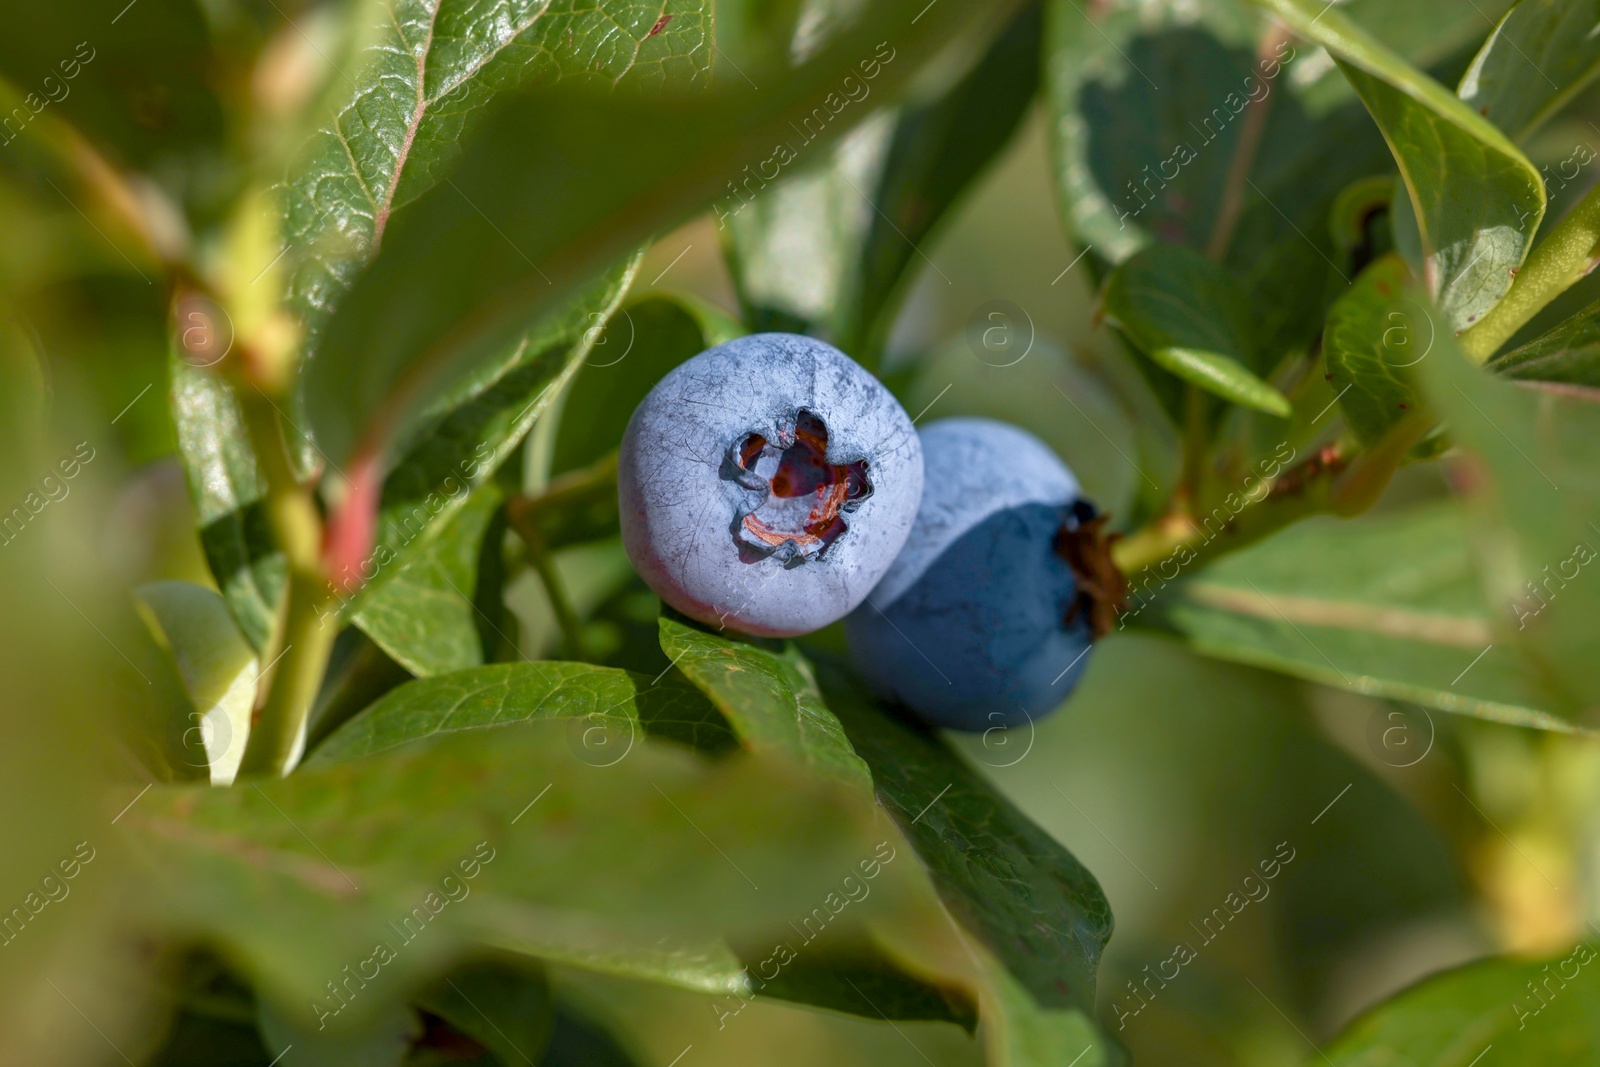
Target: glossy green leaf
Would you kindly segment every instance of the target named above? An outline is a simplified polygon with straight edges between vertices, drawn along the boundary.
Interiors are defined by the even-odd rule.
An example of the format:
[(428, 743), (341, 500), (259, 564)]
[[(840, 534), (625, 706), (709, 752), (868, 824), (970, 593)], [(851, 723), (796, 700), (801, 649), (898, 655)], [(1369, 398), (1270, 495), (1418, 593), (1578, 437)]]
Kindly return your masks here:
[(231, 386), (212, 369), (198, 368), (175, 356), (169, 362), (172, 412), (203, 551), (218, 586), (242, 632), (258, 651), (266, 647), (284, 585), (285, 566), (282, 554), (275, 548), (262, 503), (266, 491)]
[(1600, 994), (1587, 969), (1597, 958), (1592, 944), (1584, 943), (1551, 959), (1521, 960), (1503, 957), (1479, 961), (1429, 978), (1363, 1014), (1318, 1056), (1305, 1059), (1306, 1067), (1326, 1061), (1338, 1067), (1384, 1067), (1396, 1063), (1415, 1067), (1457, 1067), (1474, 1061), (1525, 1064), (1581, 1064), (1600, 1059)]
[(1600, 71), (1600, 41), (1592, 31), (1600, 21), (1600, 4), (1592, 0), (1521, 0), (1499, 21), (1463, 77), (1457, 93), (1463, 102), (1519, 142), (1561, 108)]
[(1108, 280), (1103, 297), (1104, 312), (1152, 361), (1180, 378), (1227, 400), (1275, 415), (1286, 416), (1291, 412), (1288, 400), (1255, 372), (1263, 362), (1253, 338), (1249, 308), (1241, 289), (1226, 269), (1180, 246), (1160, 245), (1141, 250), (1116, 269)]
[(1401, 257), (1390, 254), (1371, 264), (1329, 311), (1323, 342), (1323, 359), (1346, 421), (1364, 444), (1373, 445), (1419, 401), (1407, 369), (1428, 356), (1437, 327), (1429, 307)]
[[(1032, 999), (1043, 1006), (1093, 1012), (1095, 970), (1111, 930), (1111, 909), (1092, 874), (1059, 844), (1010, 803), (938, 737), (893, 718), (859, 692), (859, 683), (833, 663), (819, 661), (817, 669), (829, 705), (872, 774), (880, 804), (891, 814), (921, 858), (944, 904), (998, 959)], [(1018, 729), (1017, 740), (1025, 746), (1026, 727)]]
[(1435, 293), (1451, 330), (1461, 330), (1480, 317), (1504, 295), (1515, 269), (1525, 257), (1545, 210), (1545, 189), (1536, 169), (1499, 130), (1335, 8), (1312, 0), (1254, 0), (1307, 39), (1324, 47), (1334, 56), (1386, 137), (1410, 194), (1422, 238), (1425, 259), (1424, 280), (1430, 292)]
[[(791, 645), (724, 638), (662, 617), (662, 649), (722, 707), (748, 747), (778, 747), (818, 761), (817, 744), (791, 728), (797, 706), (830, 724), (823, 736), (839, 735), (854, 764), (866, 763), (877, 797), (921, 860), (921, 866), (900, 873), (901, 907), (873, 918), (874, 939), (904, 963), (943, 971), (943, 979), (976, 994), (992, 1062), (1027, 1067), (1056, 1063), (1063, 1052), (1100, 1065), (1119, 1061), (1116, 1051), (1093, 1024), (1094, 970), (1110, 930), (1110, 909), (1093, 878), (1075, 859), (1003, 798), (939, 739), (893, 720), (860, 693), (860, 683), (827, 659), (814, 666)], [(860, 1013), (858, 1000), (812, 985), (806, 1000)], [(895, 1002), (912, 1017), (925, 1017), (933, 1002), (907, 988)], [(946, 909), (966, 932), (951, 938)]]
[(871, 780), (867, 767), (852, 748), (834, 714), (824, 704), (810, 665), (791, 642), (737, 642), (664, 614), (659, 621), (662, 648), (677, 668), (710, 697), (745, 745), (755, 751), (779, 751), (846, 782), (865, 787)]
[(1600, 389), (1600, 303), (1595, 303), (1531, 341), (1496, 356), (1489, 364), (1489, 368), (1515, 380), (1558, 383)]
[(498, 487), (490, 482), (473, 491), (437, 535), (393, 565), (396, 574), (363, 600), (353, 619), (388, 655), (414, 675), (422, 678), (482, 664), (483, 648), (475, 596), (479, 561), (490, 522), (502, 499)]
[(830, 152), (826, 164), (787, 179), (749, 201), (738, 195), (718, 209), (718, 221), (729, 226), (729, 260), (748, 321), (760, 328), (806, 329), (818, 332), (870, 366), (887, 339), (898, 301), (914, 272), (925, 264), (927, 242), (953, 205), (1010, 140), (1037, 91), (1043, 5), (1030, 2), (1019, 12), (970, 71), (937, 97), (888, 112), (865, 125)]
[(1347, 520), (1321, 516), (1280, 532), (1269, 540), (1234, 553), (1191, 575), (1184, 572), (1181, 552), (1151, 569), (1131, 575), (1131, 611), (1122, 617), (1122, 625), (1155, 625), (1175, 631), (1202, 653), (1369, 694), (1409, 701), (1433, 709), (1547, 729), (1571, 729), (1552, 712), (1525, 664), (1500, 642), (1476, 572), (1468, 515), (1456, 504), (1437, 504), (1394, 514)]
[(440, 734), (507, 726), (533, 719), (569, 719), (581, 724), (569, 732), (584, 757), (599, 765), (621, 760), (644, 735), (675, 740), (703, 751), (716, 752), (736, 747), (733, 736), (719, 713), (696, 690), (670, 680), (657, 681), (625, 671), (586, 664), (540, 661), (489, 665), (401, 685), (347, 722), (309, 757), (309, 765), (357, 759)]
[[(832, 660), (819, 659), (816, 670), (828, 703), (872, 773), (877, 796), (917, 854), (942, 905), (961, 926), (963, 947), (978, 984), (979, 1022), (986, 1030), (991, 1062), (1031, 1067), (1073, 1061), (1103, 1065), (1122, 1062), (1121, 1052), (1094, 1024), (1095, 973), (1112, 925), (1110, 907), (1092, 874), (933, 734), (900, 721), (862, 695), (860, 682)], [(1016, 741), (1031, 748), (1032, 724), (1017, 731)]]
[(289, 296), (316, 336), (360, 270), (382, 244), (393, 213), (447, 179), (464, 137), (481, 122), (495, 96), (517, 88), (558, 83), (629, 84), (653, 90), (689, 88), (708, 80), (712, 58), (710, 4), (697, 0), (673, 0), (665, 6), (633, 0), (605, 0), (587, 7), (526, 2), (493, 9), (460, 0), (379, 0), (369, 12), (379, 31), (345, 81), (348, 91), (325, 127), (308, 144), (284, 188), (284, 233), (296, 256)]
[(1450, 336), (1441, 336), (1435, 355), (1416, 368), (1431, 405), (1446, 421), (1452, 442), (1465, 454), (1458, 459), (1456, 483), (1471, 505), (1473, 541), (1496, 634), (1505, 651), (1518, 650), (1552, 710), (1597, 727), (1594, 710), (1600, 707), (1600, 666), (1594, 655), (1594, 620), (1600, 616), (1600, 583), (1588, 579), (1600, 549), (1600, 411), (1590, 396), (1563, 395), (1553, 388), (1532, 388), (1501, 379), (1467, 363)]
[(164, 926), (179, 935), (205, 937), (249, 969), (262, 995), (297, 1024), (348, 1033), (371, 1020), (424, 975), (435, 974), (472, 944), (496, 945), (579, 964), (653, 944), (766, 937), (828, 893), (837, 876), (873, 847), (858, 799), (779, 760), (739, 755), (712, 764), (693, 754), (640, 741), (620, 762), (600, 767), (574, 753), (566, 723), (528, 721), (501, 729), (460, 733), (346, 762), (320, 761), (285, 779), (225, 790), (161, 787), (122, 818)]
[(776, 155), (793, 157), (842, 132), (866, 113), (845, 94), (871, 72), (873, 92), (890, 98), (925, 57), (960, 33), (974, 33), (1006, 17), (1013, 5), (922, 7), (898, 0), (865, 8), (849, 27), (794, 71), (746, 71), (762, 88), (733, 79), (713, 93), (691, 99), (560, 86), (504, 92), (466, 144), (448, 182), (422, 194), (390, 218), (380, 254), (345, 295), (322, 336), (308, 382), (312, 423), (320, 444), (338, 462), (363, 438), (377, 448), (404, 422), (424, 381), (447, 385), (487, 358), (504, 351), (529, 322), (628, 250), (705, 205), (735, 175)]

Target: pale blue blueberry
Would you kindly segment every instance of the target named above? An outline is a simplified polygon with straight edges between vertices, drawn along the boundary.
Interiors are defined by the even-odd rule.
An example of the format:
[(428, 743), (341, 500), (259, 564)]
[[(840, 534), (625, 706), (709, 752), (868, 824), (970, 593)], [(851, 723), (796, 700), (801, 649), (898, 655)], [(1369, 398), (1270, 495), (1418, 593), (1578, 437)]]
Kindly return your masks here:
[(889, 569), (910, 531), (923, 487), (923, 463), (917, 434), (903, 408), (873, 376), (841, 352), (819, 340), (797, 335), (770, 333), (746, 336), (708, 350), (672, 370), (643, 399), (630, 421), (619, 454), (619, 495), (624, 545), (638, 573), (667, 604), (710, 625), (766, 636), (790, 636), (818, 630), (849, 613)]

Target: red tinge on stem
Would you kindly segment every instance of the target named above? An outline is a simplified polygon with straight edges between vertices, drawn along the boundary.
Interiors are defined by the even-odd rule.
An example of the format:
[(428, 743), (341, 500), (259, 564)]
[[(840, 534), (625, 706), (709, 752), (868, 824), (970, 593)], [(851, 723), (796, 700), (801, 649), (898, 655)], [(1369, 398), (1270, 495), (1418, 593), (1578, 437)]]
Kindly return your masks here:
[(352, 592), (364, 582), (363, 571), (375, 541), (378, 505), (382, 487), (382, 470), (376, 454), (361, 454), (349, 466), (349, 482), (345, 497), (329, 516), (324, 531), (322, 550), (323, 566), (331, 584), (340, 595)]

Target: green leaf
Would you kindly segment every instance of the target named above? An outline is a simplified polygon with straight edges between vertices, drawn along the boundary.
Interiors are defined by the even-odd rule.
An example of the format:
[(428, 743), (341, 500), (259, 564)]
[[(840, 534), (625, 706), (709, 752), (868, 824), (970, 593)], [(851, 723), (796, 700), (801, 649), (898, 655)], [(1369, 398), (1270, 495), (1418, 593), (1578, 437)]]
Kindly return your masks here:
[(745, 745), (755, 751), (780, 751), (816, 769), (862, 788), (871, 783), (868, 769), (852, 748), (833, 713), (824, 705), (809, 663), (790, 642), (731, 641), (663, 613), (659, 623), (662, 648), (677, 668), (710, 697)]
[(358, 759), (441, 734), (512, 725), (532, 719), (570, 718), (576, 725), (569, 733), (581, 756), (600, 766), (619, 760), (645, 735), (673, 740), (710, 753), (737, 747), (727, 724), (698, 691), (673, 682), (656, 682), (631, 672), (585, 664), (541, 661), (489, 665), (401, 685), (351, 719), (314, 751), (307, 762), (310, 766)]
[(651, 294), (626, 305), (612, 317), (562, 398), (560, 427), (551, 462), (551, 474), (558, 475), (592, 465), (616, 450), (634, 410), (650, 390), (670, 369), (708, 348), (731, 338), (729, 332), (740, 328), (732, 320), (716, 321), (722, 314), (690, 297)]
[[(1595, 948), (1582, 942), (1572, 950), (1546, 960), (1489, 959), (1435, 975), (1363, 1014), (1323, 1051), (1327, 1061), (1339, 1067), (1376, 1067), (1403, 1063), (1412, 1067), (1458, 1067), (1480, 1057), (1518, 1064), (1573, 1064), (1593, 1062), (1600, 1054), (1600, 993), (1584, 968), (1595, 961)], [(1304, 1062), (1309, 1066), (1323, 1061), (1313, 1056)]]
[(475, 597), (479, 562), (491, 520), (501, 502), (501, 490), (492, 482), (475, 490), (439, 533), (420, 549), (406, 553), (393, 578), (365, 598), (352, 620), (391, 657), (417, 677), (426, 677), (482, 664), (483, 646)]
[(1407, 369), (1428, 356), (1436, 327), (1427, 304), (1399, 255), (1389, 254), (1372, 263), (1330, 310), (1324, 335), (1323, 358), (1344, 417), (1364, 445), (1374, 445), (1419, 402)]
[(499, 360), (483, 367), (429, 405), (385, 480), (379, 506), (377, 539), (363, 568), (376, 570), (345, 607), (346, 611), (365, 611), (365, 606), (401, 568), (392, 565), (424, 555), (450, 522), (513, 454), (531, 428), (549, 408), (599, 339), (637, 271), (636, 256), (530, 330)]
[(1231, 554), (1182, 581), (1182, 554), (1130, 577), (1132, 609), (1121, 622), (1157, 625), (1179, 633), (1199, 652), (1369, 694), (1409, 701), (1433, 709), (1546, 729), (1572, 729), (1552, 713), (1529, 671), (1498, 639), (1475, 569), (1468, 516), (1460, 506), (1449, 502), (1351, 520), (1320, 516), (1282, 531), (1271, 539)]
[[(1046, 85), (1052, 111), (1054, 171), (1068, 230), (1103, 262), (1120, 263), (1155, 239), (1204, 249), (1221, 206), (1230, 162), (1240, 126), (1224, 102), (1254, 72), (1251, 53), (1260, 19), (1242, 4), (1207, 2), (1197, 6), (1198, 18), (1125, 6), (1086, 5), (1076, 0), (1050, 0), (1046, 29)], [(1181, 103), (1209, 101), (1223, 108), (1218, 120), (1197, 130), (1211, 115), (1196, 105), (1192, 113)], [(1162, 162), (1186, 158), (1184, 166), (1162, 173)]]
[(856, 21), (802, 65), (789, 72), (753, 70), (760, 90), (740, 79), (695, 99), (558, 86), (505, 92), (464, 147), (448, 182), (422, 194), (390, 218), (380, 254), (353, 284), (324, 331), (310, 373), (311, 418), (318, 441), (337, 463), (361, 446), (382, 447), (431, 385), (447, 387), (465, 371), (504, 350), (526, 325), (579, 284), (658, 231), (702, 208), (745, 165), (807, 151), (817, 138), (829, 140), (865, 114), (845, 93), (871, 70), (873, 91), (892, 96), (922, 61), (957, 34), (972, 34), (1005, 17), (1013, 4), (934, 7), (899, 1), (864, 7)]
[(1234, 277), (1224, 268), (1180, 246), (1157, 245), (1136, 253), (1113, 272), (1103, 294), (1104, 313), (1154, 362), (1184, 380), (1232, 402), (1286, 418), (1291, 411), (1288, 399), (1253, 372), (1262, 362), (1252, 338), (1249, 307)]
[(487, 961), (459, 967), (417, 998), (418, 1005), (485, 1047), (506, 1067), (544, 1062), (541, 1053), (549, 1040), (556, 1019), (548, 981), (541, 967), (513, 966), (505, 962)]
[(1529, 342), (1497, 356), (1487, 365), (1490, 369), (1516, 380), (1559, 383), (1600, 389), (1600, 302), (1596, 302)]
[(662, 5), (632, 0), (603, 0), (583, 8), (532, 3), (491, 10), (449, 0), (379, 0), (361, 13), (373, 19), (379, 31), (346, 82), (350, 91), (306, 147), (283, 191), (284, 239), (298, 252), (289, 297), (313, 331), (312, 351), (323, 325), (362, 268), (381, 245), (395, 213), (447, 178), (464, 138), (481, 123), (496, 95), (522, 87), (568, 83), (683, 89), (708, 81), (713, 51), (710, 45), (711, 4), (699, 0), (673, 0), (667, 19)]
[(1315, 0), (1253, 0), (1282, 19), (1299, 34), (1332, 52), (1388, 141), (1409, 192), (1422, 237), (1425, 260), (1423, 277), (1430, 292), (1435, 293), (1452, 331), (1463, 329), (1495, 304), (1509, 287), (1513, 269), (1522, 263), (1545, 210), (1545, 188), (1536, 169), (1498, 129), (1337, 10)]
[[(49, 111), (78, 127), (114, 161), (147, 171), (176, 163), (192, 165), (222, 140), (224, 120), (218, 92), (216, 60), (201, 5), (191, 0), (139, 5), (119, 13), (91, 0), (63, 0), (14, 10), (0, 49), (0, 71), (27, 100), (7, 101), (6, 143), (25, 131), (35, 115)], [(13, 106), (26, 107), (19, 123)]]
[[(829, 749), (838, 730), (853, 766), (865, 760), (880, 805), (890, 813), (923, 864), (900, 874), (898, 907), (868, 919), (874, 941), (917, 974), (933, 972), (978, 998), (992, 1062), (1042, 1067), (1094, 1051), (1081, 1062), (1104, 1065), (1117, 1057), (1093, 1023), (1094, 970), (1110, 930), (1110, 909), (1092, 876), (1064, 849), (1000, 796), (936, 737), (901, 725), (860, 695), (859, 684), (827, 660), (813, 665), (791, 645), (718, 637), (663, 616), (662, 649), (721, 706), (748, 747), (776, 746), (823, 763), (816, 744), (789, 727), (799, 709), (814, 722), (825, 718)], [(812, 980), (789, 990), (810, 1002), (860, 1013), (861, 1000)], [(895, 1003), (912, 1018), (925, 1017), (936, 1003), (899, 980)], [(948, 925), (951, 914), (978, 944)]]
[(838, 875), (872, 848), (859, 799), (780, 760), (738, 754), (712, 764), (691, 753), (640, 741), (620, 762), (600, 767), (575, 756), (565, 723), (529, 721), (490, 731), (467, 731), (345, 762), (320, 761), (285, 779), (225, 790), (157, 787), (121, 820), (163, 926), (173, 934), (213, 942), (246, 968), (261, 995), (297, 1026), (350, 1034), (476, 943), (581, 964), (655, 945), (769, 937), (829, 892)]
[(1159, 347), (1148, 352), (1153, 361), (1183, 379), (1228, 401), (1286, 419), (1292, 412), (1291, 404), (1283, 394), (1247, 370), (1237, 359), (1214, 352), (1178, 347)]
[(264, 509), (265, 484), (256, 463), (231, 386), (212, 369), (195, 367), (175, 356), (169, 360), (172, 414), (203, 550), (221, 592), (241, 630), (257, 651), (266, 648), (285, 581), (285, 561), (274, 545)]
[(1470, 107), (1518, 142), (1522, 141), (1563, 106), (1600, 71), (1600, 42), (1591, 31), (1600, 21), (1600, 4), (1593, 0), (1520, 0), (1497, 24), (1461, 80), (1457, 95)]
[(239, 630), (222, 598), (211, 589), (189, 582), (165, 581), (144, 585), (135, 592), (159, 641), (172, 655), (194, 707), (183, 737), (183, 748), (191, 764), (207, 770), (211, 783), (225, 786), (233, 781), (244, 753), (256, 691), (259, 660)]
[(1594, 657), (1594, 620), (1600, 616), (1600, 586), (1587, 571), (1600, 546), (1600, 408), (1589, 396), (1564, 395), (1554, 387), (1534, 388), (1503, 380), (1467, 363), (1451, 336), (1443, 335), (1434, 356), (1418, 365), (1419, 379), (1434, 409), (1445, 419), (1453, 442), (1462, 451), (1455, 465), (1457, 487), (1471, 506), (1473, 540), (1498, 642), (1518, 650), (1552, 710), (1594, 727), (1593, 711), (1600, 706), (1600, 665)]
[(936, 736), (893, 718), (860, 694), (859, 683), (834, 664), (820, 660), (817, 669), (827, 700), (852, 743), (870, 768), (880, 804), (892, 815), (923, 862), (946, 907), (992, 951), (1029, 997), (1043, 1007), (1075, 1009), (1093, 1016), (1095, 970), (1111, 930), (1111, 909), (1093, 876), (1072, 855), (1008, 801)]
[(976, 980), (980, 1018), (987, 1031), (991, 1063), (1044, 1066), (1082, 1058), (1081, 1063), (1121, 1063), (1121, 1053), (1094, 1024), (1095, 972), (1112, 926), (1110, 907), (1093, 876), (1062, 846), (1025, 816), (935, 735), (897, 720), (862, 695), (860, 682), (832, 661), (819, 660), (816, 668), (824, 693), (853, 745), (871, 769), (877, 796), (918, 856), (942, 905), (964, 930), (962, 950)]
[(911, 269), (924, 262), (920, 249), (969, 186), (1010, 140), (1037, 91), (1043, 5), (1028, 3), (969, 71), (939, 96), (879, 115), (833, 150), (824, 165), (789, 178), (748, 202), (738, 198), (718, 212), (730, 228), (729, 259), (747, 320), (760, 328), (813, 329), (871, 367), (885, 342)]

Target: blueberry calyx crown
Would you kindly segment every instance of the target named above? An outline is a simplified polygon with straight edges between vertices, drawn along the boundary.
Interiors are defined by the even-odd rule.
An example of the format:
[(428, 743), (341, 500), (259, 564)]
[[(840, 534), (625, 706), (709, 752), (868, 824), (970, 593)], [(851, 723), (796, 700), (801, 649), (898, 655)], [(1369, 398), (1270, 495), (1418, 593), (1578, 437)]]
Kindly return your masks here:
[(855, 510), (873, 491), (867, 476), (869, 464), (865, 459), (836, 464), (827, 459), (828, 432), (822, 418), (803, 408), (797, 412), (792, 426), (780, 426), (775, 442), (758, 432), (750, 431), (732, 445), (728, 458), (734, 480), (760, 498), (736, 516), (732, 532), (746, 561), (774, 555), (789, 565), (820, 556), (848, 528), (843, 516)]
[(1127, 607), (1128, 584), (1112, 559), (1111, 548), (1121, 535), (1104, 531), (1109, 515), (1099, 515), (1088, 502), (1080, 500), (1073, 503), (1054, 540), (1054, 551), (1069, 564), (1076, 579), (1077, 593), (1063, 620), (1070, 627), (1080, 616), (1086, 619), (1093, 639), (1101, 638), (1112, 629), (1118, 613)]

